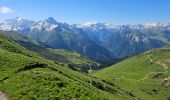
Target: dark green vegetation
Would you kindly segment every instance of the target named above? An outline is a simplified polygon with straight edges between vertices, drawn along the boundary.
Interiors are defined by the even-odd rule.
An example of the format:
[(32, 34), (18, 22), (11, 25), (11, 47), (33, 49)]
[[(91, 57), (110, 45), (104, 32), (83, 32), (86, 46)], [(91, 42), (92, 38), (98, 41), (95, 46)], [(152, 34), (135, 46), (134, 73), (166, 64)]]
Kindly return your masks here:
[(104, 79), (119, 86), (120, 87), (125, 90), (131, 91), (134, 94), (140, 98), (146, 100), (168, 100), (170, 92), (170, 49), (168, 45), (167, 47), (158, 49), (154, 49), (139, 55), (131, 57), (125, 60), (110, 67), (97, 72), (93, 73), (93, 75), (101, 79)]
[(24, 99), (30, 100), (39, 99), (37, 100), (58, 99), (76, 99), (74, 98), (81, 99), (94, 99), (116, 99), (133, 99), (138, 98), (129, 92), (121, 89), (117, 86), (106, 81), (95, 78), (72, 70), (66, 67), (64, 67), (60, 66), (33, 53), (18, 45), (14, 42), (8, 38), (0, 34), (0, 91), (4, 92), (8, 95), (10, 99), (15, 100), (26, 100)]

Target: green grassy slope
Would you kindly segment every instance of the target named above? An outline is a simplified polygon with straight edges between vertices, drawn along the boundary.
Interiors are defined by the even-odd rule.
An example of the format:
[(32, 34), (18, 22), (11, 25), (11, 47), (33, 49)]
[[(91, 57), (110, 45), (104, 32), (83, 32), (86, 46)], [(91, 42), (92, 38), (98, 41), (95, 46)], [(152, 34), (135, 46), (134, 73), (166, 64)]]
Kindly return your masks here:
[(165, 48), (152, 50), (136, 56), (132, 57), (129, 58), (125, 60), (110, 67), (97, 72), (93, 73), (93, 75), (99, 78), (107, 80), (114, 83), (124, 89), (130, 91), (137, 96), (145, 100), (166, 100), (169, 98), (170, 98), (170, 66), (170, 49), (168, 46)]
[(4, 92), (8, 95), (10, 99), (15, 100), (31, 100), (38, 99), (36, 100), (59, 99), (81, 99), (85, 100), (92, 99), (108, 99), (112, 100), (113, 98), (116, 99), (133, 99), (137, 98), (129, 92), (121, 89), (117, 86), (113, 85), (115, 84), (107, 83), (106, 81), (91, 77), (69, 69), (68, 68), (59, 66), (50, 61), (44, 59), (18, 45), (17, 44), (6, 37), (2, 35), (0, 35), (0, 87), (0, 91)]
[(11, 52), (23, 54), (29, 56), (34, 56), (34, 54), (29, 52), (24, 48), (21, 46), (20, 46), (8, 38), (1, 34), (0, 35), (0, 48), (4, 49)]

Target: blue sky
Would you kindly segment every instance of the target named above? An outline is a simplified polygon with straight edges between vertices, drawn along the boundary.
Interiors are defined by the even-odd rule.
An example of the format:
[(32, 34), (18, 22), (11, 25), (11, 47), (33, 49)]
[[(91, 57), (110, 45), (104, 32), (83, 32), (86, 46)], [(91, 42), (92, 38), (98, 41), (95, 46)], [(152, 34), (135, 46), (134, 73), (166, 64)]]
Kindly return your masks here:
[[(58, 21), (72, 23), (70, 24), (77, 23), (83, 23), (91, 21), (102, 22), (114, 24), (142, 24), (146, 22), (170, 22), (170, 0), (0, 0), (0, 21), (11, 18), (19, 16), (20, 17), (25, 17), (34, 20), (40, 20), (44, 19), (48, 17), (53, 17)], [(5, 7), (9, 9), (7, 9), (3, 8), (3, 10), (2, 7)], [(5, 10), (5, 12), (1, 11)]]

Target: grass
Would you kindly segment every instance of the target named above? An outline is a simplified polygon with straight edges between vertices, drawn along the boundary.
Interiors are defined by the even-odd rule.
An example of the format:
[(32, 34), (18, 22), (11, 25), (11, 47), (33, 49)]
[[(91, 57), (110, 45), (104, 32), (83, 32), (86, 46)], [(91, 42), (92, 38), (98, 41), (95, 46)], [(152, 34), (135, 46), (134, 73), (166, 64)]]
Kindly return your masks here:
[(0, 35), (0, 48), (4, 49), (11, 52), (23, 54), (29, 56), (36, 56), (32, 53), (31, 53), (21, 46), (20, 46), (13, 41), (8, 38), (5, 36), (1, 34)]
[[(164, 64), (168, 67), (170, 67), (170, 49), (166, 49), (169, 47), (165, 48), (152, 50), (136, 56), (131, 57), (123, 61), (111, 66), (108, 68), (92, 73), (92, 75), (101, 79), (104, 79), (113, 83), (117, 85), (123, 89), (129, 91), (142, 99), (147, 100), (167, 100), (170, 96), (169, 97), (170, 91), (170, 86), (166, 87), (163, 84), (163, 80), (169, 77), (170, 77), (170, 68), (167, 68), (167, 72), (166, 74), (164, 67), (160, 64)], [(143, 78), (152, 72), (156, 72), (155, 73), (150, 75), (145, 79)], [(153, 62), (150, 61), (148, 57), (149, 55)], [(159, 72), (164, 72), (161, 74), (159, 74)]]

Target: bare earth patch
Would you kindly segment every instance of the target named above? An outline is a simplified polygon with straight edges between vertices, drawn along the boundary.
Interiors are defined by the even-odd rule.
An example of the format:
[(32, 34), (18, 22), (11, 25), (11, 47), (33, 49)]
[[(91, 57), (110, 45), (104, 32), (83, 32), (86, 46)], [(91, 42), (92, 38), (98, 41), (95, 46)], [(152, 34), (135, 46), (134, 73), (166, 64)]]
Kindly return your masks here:
[(8, 96), (6, 95), (8, 94), (3, 93), (5, 92), (0, 91), (0, 100), (9, 100)]

